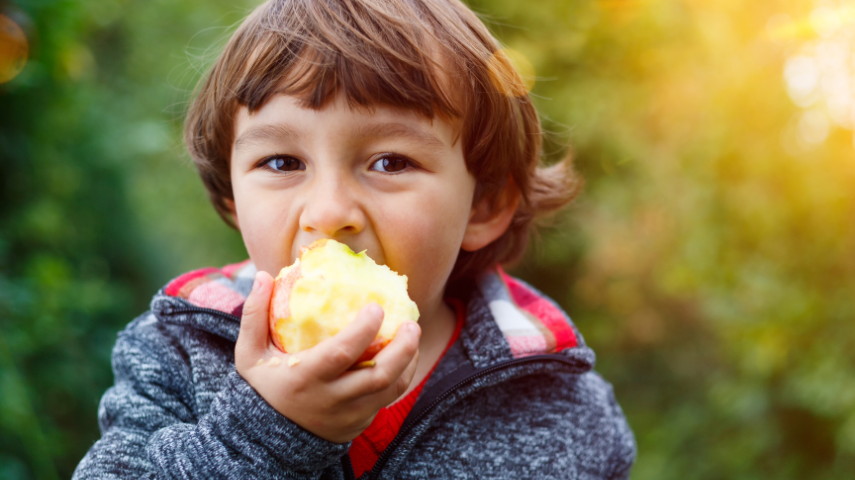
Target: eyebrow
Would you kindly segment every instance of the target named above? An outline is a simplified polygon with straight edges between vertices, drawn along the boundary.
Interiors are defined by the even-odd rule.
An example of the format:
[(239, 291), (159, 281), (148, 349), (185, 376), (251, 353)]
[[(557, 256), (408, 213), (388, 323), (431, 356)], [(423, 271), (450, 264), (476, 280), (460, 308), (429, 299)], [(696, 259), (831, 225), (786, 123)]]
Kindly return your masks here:
[(278, 139), (288, 139), (299, 140), (303, 135), (288, 124), (269, 124), (251, 128), (239, 136), (236, 140), (234, 146), (234, 150), (237, 151), (250, 145)]
[(370, 139), (379, 139), (393, 137), (405, 138), (433, 149), (445, 148), (445, 144), (434, 135), (401, 123), (376, 123), (360, 127), (355, 132), (357, 136)]
[[(380, 139), (392, 137), (405, 138), (433, 149), (445, 148), (445, 144), (435, 136), (429, 133), (410, 127), (405, 124), (388, 122), (370, 124), (359, 127), (355, 130), (355, 135), (361, 138), (370, 139)], [(234, 145), (234, 150), (238, 151), (251, 145), (273, 140), (299, 140), (304, 136), (289, 124), (269, 124), (251, 128), (238, 137)]]

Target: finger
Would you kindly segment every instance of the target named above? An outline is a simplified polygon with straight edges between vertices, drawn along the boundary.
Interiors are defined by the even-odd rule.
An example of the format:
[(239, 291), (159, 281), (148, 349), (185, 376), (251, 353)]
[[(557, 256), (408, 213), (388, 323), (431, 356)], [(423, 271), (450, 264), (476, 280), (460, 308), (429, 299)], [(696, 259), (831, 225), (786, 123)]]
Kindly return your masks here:
[(417, 350), (413, 358), (393, 385), (378, 394), (379, 397), (377, 405), (383, 406), (387, 406), (394, 402), (399, 398), (404, 395), (412, 383), (416, 372), (420, 355), (419, 349)]
[(303, 364), (319, 378), (328, 381), (338, 377), (354, 364), (375, 338), (380, 328), (383, 318), (383, 309), (375, 303), (370, 303), (361, 309), (354, 320), (334, 336), (301, 353)]
[(376, 366), (352, 372), (340, 379), (340, 383), (338, 387), (343, 394), (352, 398), (386, 392), (387, 398), (394, 391), (400, 389), (399, 394), (394, 396), (390, 401), (404, 393), (412, 379), (417, 365), (420, 330), (416, 322), (406, 322), (399, 327), (393, 340), (374, 357)]
[(271, 276), (265, 272), (259, 271), (256, 275), (253, 287), (244, 305), (238, 338), (235, 349), (235, 363), (239, 370), (253, 366), (259, 358), (263, 357), (267, 349), (269, 340), (269, 322), (268, 317), (269, 303), (272, 292), (273, 280)]

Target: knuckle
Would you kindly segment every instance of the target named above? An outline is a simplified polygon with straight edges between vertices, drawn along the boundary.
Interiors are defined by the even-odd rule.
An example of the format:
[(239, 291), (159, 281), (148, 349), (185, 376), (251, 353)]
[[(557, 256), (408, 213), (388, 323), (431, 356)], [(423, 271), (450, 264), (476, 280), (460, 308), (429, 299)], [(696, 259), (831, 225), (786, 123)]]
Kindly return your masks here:
[(334, 346), (332, 350), (329, 354), (330, 361), (331, 361), (337, 364), (346, 364), (350, 362), (353, 357), (346, 347), (339, 344)]
[(404, 394), (409, 386), (409, 382), (403, 375), (396, 380), (395, 385), (396, 398), (397, 398)]
[(381, 391), (386, 389), (391, 386), (393, 381), (388, 372), (384, 369), (378, 369), (374, 374), (371, 379), (371, 384), (373, 391)]
[(246, 301), (242, 314), (243, 318), (256, 316), (261, 308), (258, 301), (253, 300), (255, 299), (251, 299)]
[(419, 344), (417, 340), (413, 340), (415, 341), (409, 341), (405, 346), (405, 353), (406, 353), (408, 357), (412, 357), (418, 353), (419, 348)]
[(302, 375), (296, 375), (289, 379), (288, 384), (288, 390), (297, 395), (299, 395), (307, 392), (311, 387), (309, 380), (306, 376)]

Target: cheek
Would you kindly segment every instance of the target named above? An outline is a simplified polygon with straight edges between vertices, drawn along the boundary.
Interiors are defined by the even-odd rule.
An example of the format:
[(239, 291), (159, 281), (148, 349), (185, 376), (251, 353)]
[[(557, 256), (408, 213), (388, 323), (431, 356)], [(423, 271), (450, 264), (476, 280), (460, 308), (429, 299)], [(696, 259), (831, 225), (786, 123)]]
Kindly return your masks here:
[(261, 192), (257, 191), (254, 193), (244, 194), (235, 193), (236, 202), (241, 234), (248, 254), (259, 270), (265, 271), (274, 276), (278, 273), (278, 269), (284, 266), (290, 265), (290, 238), (287, 234), (288, 230), (288, 213), (286, 209), (269, 208), (270, 205), (277, 205), (281, 203), (269, 201)]
[[(420, 197), (419, 201), (413, 204), (412, 209), (403, 209), (395, 213), (395, 219), (387, 217), (386, 225), (393, 226), (393, 231), (382, 231), (381, 240), (389, 267), (408, 276), (409, 295), (422, 307), (427, 302), (435, 301), (442, 295), (447, 279), (451, 272), (459, 252), (468, 219), (469, 208), (460, 207), (468, 201), (465, 195), (458, 198), (446, 192), (445, 196)], [(430, 198), (430, 201), (424, 201), (420, 198)]]

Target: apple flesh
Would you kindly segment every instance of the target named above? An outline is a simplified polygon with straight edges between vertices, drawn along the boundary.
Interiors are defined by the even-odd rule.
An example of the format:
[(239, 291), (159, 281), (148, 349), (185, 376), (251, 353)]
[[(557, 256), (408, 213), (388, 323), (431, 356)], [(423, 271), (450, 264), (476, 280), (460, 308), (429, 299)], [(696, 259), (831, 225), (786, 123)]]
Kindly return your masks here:
[(334, 240), (323, 239), (301, 248), (300, 257), (291, 266), (283, 268), (275, 279), (269, 312), (271, 338), (276, 347), (286, 353), (296, 353), (309, 348), (337, 333), (354, 319), (363, 306), (372, 302), (378, 303), (384, 310), (384, 319), (377, 336), (357, 362), (370, 359), (391, 341), (400, 325), (406, 321), (418, 321), (419, 309), (407, 294), (407, 277), (396, 273), (384, 265), (377, 265), (365, 252), (355, 253), (347, 246)]

